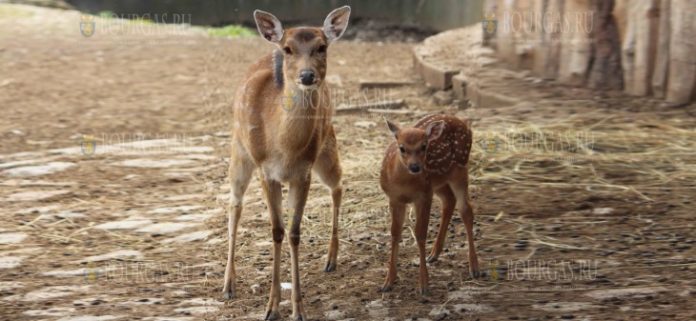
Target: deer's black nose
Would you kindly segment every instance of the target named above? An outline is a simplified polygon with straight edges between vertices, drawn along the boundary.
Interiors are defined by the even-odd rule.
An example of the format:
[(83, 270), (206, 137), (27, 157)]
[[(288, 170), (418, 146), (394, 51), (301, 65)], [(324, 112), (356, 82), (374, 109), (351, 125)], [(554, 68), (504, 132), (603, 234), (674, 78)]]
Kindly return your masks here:
[(420, 172), (421, 170), (421, 169), (420, 165), (416, 164), (410, 164), (408, 167), (408, 168), (410, 172), (415, 174)]
[(306, 86), (313, 85), (315, 81), (315, 75), (313, 71), (311, 70), (302, 70), (300, 73), (300, 80), (302, 84)]

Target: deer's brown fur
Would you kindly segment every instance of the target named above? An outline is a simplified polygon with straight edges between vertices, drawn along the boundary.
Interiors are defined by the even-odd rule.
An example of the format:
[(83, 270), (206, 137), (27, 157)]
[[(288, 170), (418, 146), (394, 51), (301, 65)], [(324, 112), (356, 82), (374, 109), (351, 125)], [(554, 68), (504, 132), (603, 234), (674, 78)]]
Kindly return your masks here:
[(294, 320), (306, 320), (301, 298), (298, 247), (300, 240), (300, 225), (309, 189), (311, 172), (314, 172), (331, 191), (333, 202), (333, 226), (325, 272), (333, 271), (336, 267), (338, 244), (338, 216), (342, 194), (340, 165), (334, 129), (331, 123), (332, 108), (328, 87), (325, 81), (327, 61), (327, 46), (340, 37), (347, 26), (350, 8), (344, 7), (331, 11), (322, 27), (302, 27), (283, 30), (279, 20), (269, 13), (257, 10), (254, 14), (260, 34), (278, 47), (274, 52), (265, 56), (250, 67), (243, 84), (236, 93), (229, 176), (231, 184), (231, 201), (228, 226), (229, 236), (228, 258), (223, 291), (226, 298), (235, 297), (235, 271), (234, 262), (237, 227), (241, 214), (244, 195), (253, 172), (258, 168), (261, 183), (269, 209), (273, 244), (273, 266), (271, 290), (265, 316), (266, 320), (279, 319), (281, 245), (285, 235), (281, 205), (282, 201), (281, 183), (289, 183), (288, 208), (292, 215), (291, 224), (288, 234), (291, 248), (292, 300), (293, 316)]
[[(429, 115), (418, 121), (413, 128), (401, 128), (392, 122), (386, 121), (395, 139), (386, 150), (381, 169), (380, 185), (388, 197), (392, 219), (391, 234), (391, 252), (386, 279), (381, 289), (385, 291), (390, 290), (397, 277), (396, 264), (406, 208), (408, 204), (413, 204), (416, 211), (416, 221), (415, 234), (420, 256), (419, 281), (419, 290), (424, 295), (428, 290), (428, 275), (426, 262), (433, 262), (437, 259), (443, 248), (448, 226), (455, 208), (459, 210), (466, 228), (469, 250), (468, 254), (470, 271), (473, 277), (478, 276), (478, 263), (473, 236), (473, 220), (474, 216), (468, 192), (468, 160), (472, 142), (472, 133), (467, 121), (449, 115)], [(440, 227), (432, 251), (426, 260), (425, 245), (433, 193), (442, 200), (442, 215)]]

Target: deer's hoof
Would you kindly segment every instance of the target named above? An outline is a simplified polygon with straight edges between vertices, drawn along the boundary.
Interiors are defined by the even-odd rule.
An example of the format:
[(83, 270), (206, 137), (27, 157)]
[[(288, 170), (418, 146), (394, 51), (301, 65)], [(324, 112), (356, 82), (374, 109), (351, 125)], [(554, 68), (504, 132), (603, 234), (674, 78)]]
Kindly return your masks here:
[(327, 262), (327, 263), (324, 269), (324, 272), (332, 272), (336, 270), (336, 263), (334, 262)]
[(280, 318), (280, 313), (276, 310), (268, 310), (266, 313), (264, 320), (268, 321), (279, 320)]
[(380, 287), (376, 290), (380, 293), (383, 293), (392, 291), (393, 287), (393, 285), (391, 284), (386, 285), (386, 284), (381, 287)]
[(474, 279), (478, 278), (482, 276), (480, 271), (478, 270), (473, 270), (469, 272), (471, 273), (470, 274), (473, 279)]
[(223, 299), (226, 300), (231, 300), (235, 298), (236, 296), (235, 290), (233, 289), (229, 289), (227, 290), (223, 290)]
[(426, 297), (430, 296), (430, 293), (429, 288), (425, 287), (426, 288), (419, 288), (418, 290), (418, 294), (422, 297)]
[(438, 259), (438, 255), (432, 255), (432, 254), (428, 256), (426, 260), (427, 263), (433, 263), (437, 261)]
[(293, 320), (298, 321), (306, 321), (306, 318), (302, 315), (300, 315), (293, 318), (295, 319)]

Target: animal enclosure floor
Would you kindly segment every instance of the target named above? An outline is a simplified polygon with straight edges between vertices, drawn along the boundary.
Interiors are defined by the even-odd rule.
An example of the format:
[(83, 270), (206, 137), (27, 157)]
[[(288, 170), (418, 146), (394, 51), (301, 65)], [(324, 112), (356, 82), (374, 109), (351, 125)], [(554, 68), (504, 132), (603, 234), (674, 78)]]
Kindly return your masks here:
[[(659, 101), (610, 93), (597, 93), (533, 79), (523, 73), (499, 73), (500, 80), (515, 83), (506, 94), (520, 99), (511, 107), (461, 108), (465, 104), (428, 90), (413, 73), (410, 43), (338, 42), (329, 49), (329, 80), (336, 105), (404, 99), (407, 107), (392, 113), (374, 112), (334, 116), (344, 177), (338, 271), (323, 273), (330, 227), (330, 194), (315, 180), (312, 185), (303, 222), (300, 257), (305, 309), (310, 320), (693, 320), (696, 276), (694, 200), (696, 173), (696, 122), (693, 105), (677, 109), (662, 107)], [(80, 34), (80, 13), (11, 5), (0, 5), (0, 214), (0, 320), (262, 320), (270, 284), (271, 232), (258, 180), (254, 179), (246, 194), (237, 249), (237, 299), (226, 302), (220, 298), (226, 251), (227, 166), (232, 95), (249, 64), (273, 48), (257, 37), (233, 39), (212, 38), (199, 31), (98, 19), (93, 37)], [(469, 278), (464, 224), (455, 215), (441, 259), (429, 266), (432, 295), (424, 299), (417, 295), (417, 252), (412, 230), (414, 216), (410, 214), (404, 230), (399, 265), (400, 278), (391, 293), (377, 293), (385, 276), (390, 237), (387, 203), (377, 184), (382, 153), (390, 139), (383, 116), (409, 125), (428, 112), (444, 112), (471, 119), (476, 141), (471, 159), (471, 189), (477, 217), (476, 242), (483, 278)], [(414, 82), (398, 88), (360, 90), (360, 81)], [(428, 252), (438, 227), (440, 207), (436, 202), (431, 215)], [(290, 291), (283, 289), (281, 311), (284, 318), (291, 316)], [(283, 253), (282, 282), (290, 283), (288, 245)]]

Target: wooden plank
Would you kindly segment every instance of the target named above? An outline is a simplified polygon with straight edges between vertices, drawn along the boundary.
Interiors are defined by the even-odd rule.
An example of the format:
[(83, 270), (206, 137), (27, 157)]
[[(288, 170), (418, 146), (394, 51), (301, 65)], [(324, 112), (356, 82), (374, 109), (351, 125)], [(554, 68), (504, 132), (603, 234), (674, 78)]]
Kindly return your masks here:
[(336, 114), (346, 114), (366, 111), (370, 109), (396, 109), (405, 108), (406, 104), (404, 99), (400, 99), (396, 100), (390, 100), (371, 102), (366, 103), (362, 104), (344, 105), (339, 106), (336, 110)]
[(414, 113), (414, 111), (405, 109), (369, 109), (367, 110), (369, 113), (388, 114), (405, 115)]
[(366, 89), (379, 88), (389, 88), (406, 86), (410, 86), (416, 84), (411, 81), (386, 80), (384, 81), (359, 81), (359, 88), (362, 90)]

